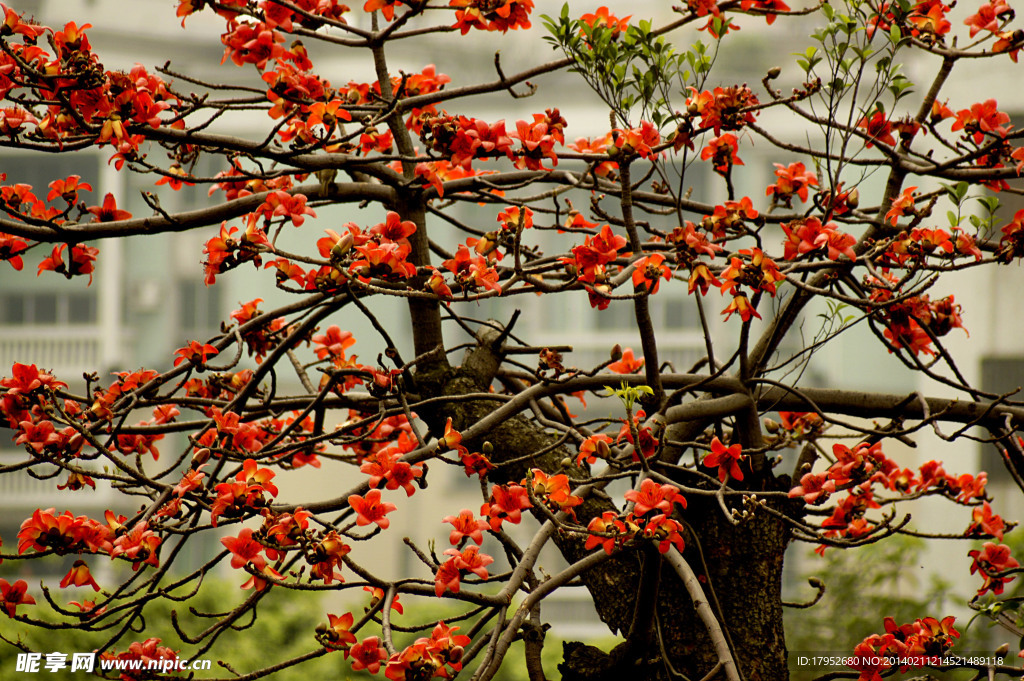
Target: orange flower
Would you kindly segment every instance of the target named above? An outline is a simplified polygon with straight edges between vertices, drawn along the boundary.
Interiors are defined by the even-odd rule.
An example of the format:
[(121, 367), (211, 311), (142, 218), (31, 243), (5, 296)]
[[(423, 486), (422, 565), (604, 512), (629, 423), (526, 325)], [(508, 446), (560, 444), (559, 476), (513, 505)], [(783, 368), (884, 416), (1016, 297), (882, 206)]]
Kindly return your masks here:
[(776, 168), (775, 174), (778, 179), (776, 183), (767, 187), (766, 196), (773, 196), (773, 202), (780, 202), (787, 207), (791, 207), (792, 198), (794, 194), (804, 202), (808, 201), (808, 187), (819, 187), (817, 177), (813, 172), (807, 171), (804, 164), (797, 162), (784, 167), (780, 164), (774, 164)]
[(8, 261), (14, 269), (18, 271), (23, 269), (24, 263), (20, 254), (27, 250), (27, 243), (18, 238), (8, 234), (0, 233), (0, 261)]
[(69, 204), (74, 204), (78, 202), (78, 191), (93, 191), (92, 186), (85, 182), (81, 182), (81, 177), (77, 175), (72, 175), (63, 180), (56, 180), (48, 184), (51, 190), (47, 196), (47, 201), (51, 201), (58, 197), (60, 197)]
[(462, 449), (461, 444), (462, 437), (459, 431), (454, 430), (452, 426), (452, 418), (448, 416), (445, 426), (445, 432), (438, 442), (439, 448), (444, 450), (451, 449)]
[(583, 499), (571, 494), (571, 488), (566, 474), (561, 474), (550, 476), (540, 469), (532, 469), (533, 477), (532, 481), (523, 480), (523, 485), (530, 484), (533, 492), (536, 497), (547, 504), (554, 511), (565, 511), (572, 515), (573, 507), (583, 503)]
[(776, 19), (776, 12), (788, 12), (790, 7), (780, 0), (741, 0), (741, 9), (746, 11), (752, 8), (764, 13), (767, 25), (771, 25)]
[(345, 649), (348, 645), (356, 643), (356, 639), (355, 635), (351, 633), (350, 629), (354, 622), (354, 615), (350, 612), (346, 612), (343, 616), (338, 616), (328, 613), (329, 623), (325, 636), (328, 646), (332, 648)]
[(798, 497), (803, 497), (805, 502), (811, 504), (817, 503), (820, 500), (827, 499), (829, 495), (834, 489), (834, 481), (829, 481), (827, 474), (823, 473), (818, 474), (812, 473), (806, 473), (801, 479), (799, 485), (791, 489), (787, 496), (793, 498)]
[(394, 17), (395, 10), (395, 6), (401, 6), (403, 3), (399, 0), (367, 0), (363, 8), (365, 12), (371, 12), (381, 10), (384, 17), (387, 21), (391, 21)]
[(403, 221), (398, 213), (393, 211), (388, 211), (386, 215), (386, 221), (376, 225), (369, 230), (369, 234), (378, 237), (383, 240), (402, 243), (408, 243), (407, 238), (416, 232), (417, 228), (414, 222), (407, 220)]
[(956, 120), (951, 128), (953, 132), (963, 129), (965, 137), (970, 137), (977, 144), (981, 144), (985, 139), (987, 133), (1001, 138), (1006, 137), (1011, 127), (1009, 115), (998, 110), (998, 105), (996, 99), (989, 99), (984, 102), (972, 104), (970, 108), (956, 112)]
[(652, 295), (658, 292), (661, 279), (670, 280), (672, 276), (671, 268), (664, 264), (665, 256), (660, 253), (656, 253), (637, 260), (632, 274), (632, 280), (635, 290), (643, 290)]
[(972, 512), (972, 522), (964, 533), (965, 536), (990, 536), (1001, 542), (1006, 528), (1004, 520), (997, 514), (993, 513), (990, 505), (986, 500), (981, 507), (975, 507)]
[(840, 255), (844, 255), (852, 260), (856, 260), (856, 253), (852, 247), (856, 242), (853, 236), (839, 231), (834, 223), (823, 225), (817, 217), (807, 217), (794, 220), (781, 226), (787, 237), (784, 243), (784, 259), (791, 260), (805, 254), (817, 252), (824, 248), (830, 260), (838, 260)]
[[(755, 94), (745, 85), (727, 87), (717, 87), (712, 91), (697, 92), (696, 88), (690, 87), (691, 95), (687, 100), (688, 108), (695, 109), (701, 118), (701, 128), (713, 128), (715, 135), (720, 135), (722, 130), (738, 130), (747, 125), (755, 122), (755, 111), (750, 110), (758, 106), (759, 102)], [(743, 0), (744, 9), (753, 0)]]
[(866, 148), (871, 148), (876, 143), (880, 143), (892, 147), (896, 145), (895, 139), (892, 134), (892, 126), (890, 122), (883, 111), (875, 111), (870, 117), (864, 116), (857, 124), (857, 128), (862, 128), (869, 139), (865, 143)]
[(652, 147), (656, 147), (661, 142), (660, 131), (649, 121), (642, 121), (640, 126), (632, 129), (614, 129), (614, 145), (625, 154), (636, 154), (642, 158), (649, 159), (657, 158), (658, 153), (654, 152)]
[(622, 356), (619, 360), (609, 364), (607, 368), (611, 371), (621, 374), (631, 374), (639, 372), (644, 366), (645, 361), (643, 357), (635, 360), (633, 348), (625, 348), (622, 352)]
[(650, 478), (644, 478), (639, 490), (632, 489), (625, 493), (624, 498), (628, 501), (634, 502), (633, 512), (635, 516), (642, 516), (655, 509), (666, 515), (670, 515), (673, 511), (673, 506), (677, 504), (686, 509), (686, 501), (677, 487), (669, 484), (659, 484)]
[(547, 122), (539, 114), (535, 114), (535, 119), (532, 123), (524, 120), (518, 120), (516, 124), (517, 132), (510, 135), (510, 137), (519, 139), (522, 147), (514, 156), (514, 165), (519, 169), (525, 168), (531, 170), (548, 170), (543, 164), (543, 159), (551, 160), (553, 165), (557, 165), (558, 159), (554, 151), (554, 146), (558, 139)]
[(921, 2), (907, 18), (908, 24), (914, 26), (924, 39), (932, 40), (949, 32), (952, 24), (946, 19), (946, 14), (950, 8), (937, 1), (933, 0), (924, 12), (927, 2)]
[(76, 472), (70, 472), (66, 482), (62, 485), (58, 485), (57, 490), (67, 489), (71, 491), (77, 491), (83, 489), (88, 486), (95, 490), (96, 488), (96, 483), (90, 476)]
[(652, 517), (644, 526), (642, 532), (644, 537), (658, 542), (658, 549), (661, 554), (667, 553), (673, 545), (681, 552), (685, 549), (685, 544), (681, 534), (683, 527), (677, 520), (670, 518), (664, 514)]
[(632, 15), (627, 15), (621, 19), (611, 14), (607, 6), (601, 6), (593, 13), (588, 13), (581, 16), (579, 21), (594, 29), (604, 29), (612, 31), (612, 40), (616, 39), (619, 34), (628, 30), (628, 22)]
[(1013, 576), (996, 576), (996, 573), (1019, 567), (1019, 563), (1011, 557), (1009, 547), (1005, 545), (985, 542), (982, 550), (973, 550), (967, 553), (973, 560), (969, 573), (981, 572), (984, 579), (983, 585), (978, 591), (979, 596), (990, 590), (995, 594), (1001, 594), (1006, 583), (1013, 580)]
[(98, 248), (85, 246), (84, 244), (75, 244), (70, 247), (70, 261), (66, 263), (63, 257), (64, 252), (68, 249), (68, 244), (61, 244), (53, 248), (50, 256), (41, 261), (38, 267), (37, 276), (44, 271), (53, 271), (63, 275), (68, 279), (78, 275), (89, 274), (89, 282), (91, 286), (94, 269), (94, 264), (99, 252)]
[(349, 504), (357, 514), (356, 525), (365, 526), (371, 524), (377, 524), (380, 529), (388, 529), (390, 522), (386, 514), (397, 509), (395, 504), (388, 502), (382, 502), (380, 490), (375, 489), (369, 491), (365, 496), (353, 495), (348, 497)]
[(577, 465), (581, 465), (583, 461), (592, 464), (596, 463), (597, 458), (607, 458), (610, 454), (610, 446), (612, 439), (609, 435), (603, 434), (596, 434), (589, 437), (581, 444), (579, 453), (577, 457)]
[(220, 542), (232, 553), (231, 568), (240, 569), (251, 563), (258, 570), (266, 565), (266, 560), (261, 554), (265, 548), (253, 538), (252, 528), (243, 528), (236, 537), (223, 537)]
[(262, 215), (268, 221), (275, 217), (283, 217), (292, 222), (294, 226), (299, 227), (304, 223), (305, 215), (316, 217), (316, 213), (306, 205), (307, 197), (302, 194), (292, 195), (285, 191), (278, 190), (269, 193), (264, 202), (250, 217), (254, 220)]
[(592, 518), (587, 528), (589, 534), (584, 547), (588, 551), (599, 546), (608, 554), (612, 554), (617, 544), (621, 544), (627, 538), (625, 525), (613, 511), (606, 511), (599, 517)]
[(354, 248), (364, 257), (352, 263), (348, 269), (363, 281), (368, 281), (371, 276), (389, 280), (405, 279), (415, 276), (417, 268), (406, 260), (411, 251), (411, 246), (407, 243), (389, 242), (379, 244), (371, 241)]
[(970, 37), (972, 38), (983, 29), (994, 33), (999, 30), (1002, 21), (1012, 18), (1014, 12), (1004, 0), (988, 0), (988, 4), (980, 7), (977, 12), (966, 19), (964, 23), (970, 27)]
[(344, 360), (345, 356), (345, 350), (355, 344), (356, 340), (351, 332), (347, 331), (341, 331), (340, 327), (336, 325), (331, 325), (325, 334), (314, 335), (312, 338), (316, 356), (320, 359), (324, 359), (328, 357)]
[(107, 611), (107, 607), (102, 607), (97, 610), (95, 601), (83, 600), (82, 602), (72, 601), (68, 603), (78, 608), (80, 612), (79, 616), (85, 619), (90, 619), (98, 617), (102, 615)]
[(157, 554), (157, 550), (161, 543), (161, 538), (148, 528), (148, 523), (143, 522), (136, 525), (126, 533), (119, 536), (114, 540), (110, 554), (111, 558), (123, 556), (132, 563), (133, 571), (137, 571), (144, 563), (155, 567), (159, 566), (159, 560)]
[(38, 38), (44, 31), (44, 27), (35, 24), (30, 21), (22, 21), (21, 15), (17, 14), (14, 10), (6, 6), (2, 6), (4, 11), (4, 20), (0, 27), (0, 33), (9, 34), (20, 34), (30, 39)]
[(268, 565), (256, 569), (260, 576), (254, 575), (250, 575), (249, 579), (239, 587), (246, 590), (255, 588), (256, 591), (263, 591), (269, 584), (265, 577), (280, 581), (285, 580), (284, 576)]
[(100, 587), (96, 582), (91, 574), (88, 565), (82, 560), (76, 560), (71, 568), (60, 583), (60, 588), (65, 588), (72, 584), (77, 587), (86, 586), (91, 586), (95, 591), (99, 591)]
[(243, 469), (237, 473), (235, 478), (237, 482), (242, 482), (247, 485), (249, 493), (254, 492), (261, 493), (265, 491), (275, 498), (279, 492), (278, 488), (270, 481), (274, 478), (276, 474), (268, 468), (259, 468), (255, 460), (248, 457), (243, 463)]
[(208, 357), (219, 353), (219, 350), (214, 346), (210, 344), (200, 345), (199, 341), (193, 340), (185, 347), (177, 349), (174, 354), (178, 355), (174, 362), (174, 366), (177, 366), (186, 360), (199, 369), (203, 369)]
[(711, 443), (711, 452), (704, 457), (703, 465), (710, 467), (718, 467), (718, 477), (723, 483), (731, 478), (738, 481), (743, 481), (743, 474), (738, 464), (746, 457), (742, 453), (742, 447), (739, 443), (726, 448), (716, 436)]
[[(580, 137), (575, 142), (566, 145), (571, 149), (583, 154), (606, 155), (609, 147), (613, 145), (613, 140), (612, 133), (608, 132), (602, 137), (592, 139)], [(592, 172), (599, 177), (614, 179), (618, 164), (613, 161), (602, 160), (595, 165)]]
[(175, 163), (170, 166), (166, 172), (155, 184), (155, 186), (164, 185), (168, 185), (173, 191), (178, 191), (185, 185), (190, 186), (194, 186), (194, 182), (191, 182), (186, 179), (190, 176), (179, 164)]
[(365, 668), (369, 674), (375, 674), (379, 672), (382, 663), (387, 657), (387, 650), (381, 646), (379, 637), (372, 636), (353, 646), (345, 654), (351, 659), (352, 671), (359, 671)]
[(455, 548), (446, 550), (445, 555), (453, 556), (440, 566), (435, 577), (435, 593), (440, 598), (447, 590), (459, 594), (461, 583), (461, 574), (463, 570), (472, 572), (482, 579), (487, 579), (488, 573), (486, 566), (493, 562), (493, 558), (486, 554), (479, 554), (479, 546), (469, 546), (461, 552)]
[(116, 199), (112, 193), (106, 193), (102, 206), (93, 206), (88, 208), (88, 212), (92, 213), (94, 217), (94, 222), (110, 222), (130, 219), (132, 215), (130, 212), (118, 209), (116, 203)]
[(426, 267), (430, 271), (430, 275), (425, 284), (425, 288), (431, 291), (440, 298), (449, 299), (453, 297), (452, 291), (445, 281), (443, 274), (435, 268), (431, 266)]
[(491, 529), (497, 531), (501, 529), (502, 523), (506, 521), (515, 524), (521, 523), (521, 510), (533, 507), (525, 487), (512, 483), (507, 485), (496, 485), (492, 487), (490, 500), (482, 505), (480, 514), (488, 516)]
[(728, 173), (734, 165), (744, 165), (743, 161), (738, 157), (738, 139), (730, 133), (726, 133), (718, 137), (713, 138), (702, 151), (701, 160), (712, 160), (714, 170), (722, 175)]
[(533, 0), (450, 0), (449, 6), (463, 8), (456, 11), (456, 23), (454, 28), (459, 28), (463, 36), (471, 29), (506, 32), (511, 29), (530, 29), (529, 15), (533, 8)]
[(196, 489), (201, 485), (202, 481), (205, 477), (205, 473), (199, 471), (202, 468), (207, 464), (203, 464), (196, 469), (189, 469), (182, 477), (181, 481), (175, 486), (173, 490), (177, 497), (182, 497), (189, 492)]
[(23, 580), (18, 580), (11, 584), (4, 579), (0, 579), (0, 608), (12, 619), (15, 615), (16, 609), (18, 605), (30, 605), (35, 604), (35, 599), (31, 595), (27, 595), (27, 583)]
[(475, 518), (473, 512), (467, 509), (462, 509), (458, 516), (448, 516), (443, 518), (443, 522), (450, 523), (454, 528), (451, 532), (449, 538), (451, 544), (458, 545), (464, 538), (468, 538), (477, 543), (477, 545), (482, 545), (483, 538), (482, 531), (488, 529), (488, 525), (485, 521)]

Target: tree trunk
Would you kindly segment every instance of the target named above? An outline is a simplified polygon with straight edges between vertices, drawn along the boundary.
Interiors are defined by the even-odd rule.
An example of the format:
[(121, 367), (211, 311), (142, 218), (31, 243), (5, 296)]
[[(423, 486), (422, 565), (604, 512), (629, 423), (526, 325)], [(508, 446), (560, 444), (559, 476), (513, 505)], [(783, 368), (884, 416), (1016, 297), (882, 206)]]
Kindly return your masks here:
[[(762, 510), (735, 526), (728, 521), (713, 497), (692, 497), (682, 515), (689, 529), (684, 556), (698, 577), (712, 608), (725, 631), (742, 678), (748, 681), (782, 681), (788, 678), (786, 646), (782, 624), (781, 583), (784, 552), (789, 537), (785, 524)], [(559, 667), (565, 681), (602, 681), (619, 678), (660, 680), (679, 679), (669, 673), (669, 667), (693, 680), (702, 679), (718, 662), (711, 640), (679, 578), (667, 563), (662, 561), (653, 640), (646, 650), (628, 651), (625, 643), (607, 655), (596, 649), (576, 643), (565, 643), (564, 660)], [(583, 577), (603, 621), (614, 631), (627, 632), (631, 625), (641, 571), (638, 553), (634, 550), (605, 563)], [(582, 555), (582, 543), (561, 541), (558, 546), (570, 561)]]
[[(600, 681), (624, 678), (638, 681), (680, 679), (672, 670), (698, 681), (720, 663), (705, 625), (699, 620), (693, 600), (671, 566), (654, 550), (633, 547), (588, 571), (582, 577), (600, 616), (613, 632), (627, 637), (611, 654), (577, 642), (566, 643), (560, 670), (565, 681)], [(785, 522), (755, 506), (748, 517), (732, 524), (714, 496), (689, 495), (687, 510), (675, 514), (687, 527), (685, 559), (697, 575), (711, 607), (725, 632), (743, 681), (783, 681), (788, 678), (786, 649), (782, 621), (781, 583), (784, 553), (790, 535)], [(492, 482), (520, 481), (535, 466), (550, 472), (566, 472), (575, 478), (585, 477), (585, 471), (565, 464), (576, 452), (553, 446), (556, 439), (522, 416), (504, 420), (483, 438), (491, 444), (493, 462), (501, 467), (492, 474)], [(484, 341), (460, 366), (433, 377), (433, 388), (448, 396), (486, 390), (500, 361)], [(492, 412), (494, 403), (485, 401), (452, 402), (420, 415), (440, 434), (448, 416), (459, 430)], [(578, 522), (584, 525), (607, 510), (618, 510), (606, 493), (597, 492), (575, 509)], [(585, 538), (557, 532), (553, 540), (569, 563), (583, 558)], [(776, 488), (769, 469), (747, 481), (766, 488)], [(773, 505), (776, 511), (789, 514), (795, 511), (785, 501)], [(462, 443), (478, 451), (483, 441)], [(543, 455), (526, 456), (547, 449)]]

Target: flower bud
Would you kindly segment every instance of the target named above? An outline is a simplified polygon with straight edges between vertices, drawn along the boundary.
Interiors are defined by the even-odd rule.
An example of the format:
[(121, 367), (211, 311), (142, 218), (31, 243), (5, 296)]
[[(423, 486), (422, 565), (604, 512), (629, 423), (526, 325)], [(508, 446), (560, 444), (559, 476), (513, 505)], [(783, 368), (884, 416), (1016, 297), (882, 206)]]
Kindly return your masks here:
[(351, 232), (347, 232), (341, 236), (331, 249), (331, 254), (332, 258), (341, 258), (350, 250), (354, 242), (354, 238)]

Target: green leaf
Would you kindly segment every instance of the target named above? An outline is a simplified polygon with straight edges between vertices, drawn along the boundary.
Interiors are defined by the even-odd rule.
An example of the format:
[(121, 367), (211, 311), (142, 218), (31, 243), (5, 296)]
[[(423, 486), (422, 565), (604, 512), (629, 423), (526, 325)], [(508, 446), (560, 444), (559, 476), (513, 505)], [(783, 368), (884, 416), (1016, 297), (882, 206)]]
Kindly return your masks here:
[(965, 181), (961, 181), (955, 185), (945, 184), (941, 184), (942, 188), (946, 191), (953, 203), (960, 205), (963, 201), (968, 191), (968, 183)]
[(993, 196), (987, 196), (985, 197), (978, 197), (977, 200), (987, 209), (990, 214), (995, 212), (1001, 205), (999, 199)]
[(894, 23), (890, 28), (889, 34), (890, 40), (893, 45), (898, 45), (902, 38), (902, 33), (898, 25)]

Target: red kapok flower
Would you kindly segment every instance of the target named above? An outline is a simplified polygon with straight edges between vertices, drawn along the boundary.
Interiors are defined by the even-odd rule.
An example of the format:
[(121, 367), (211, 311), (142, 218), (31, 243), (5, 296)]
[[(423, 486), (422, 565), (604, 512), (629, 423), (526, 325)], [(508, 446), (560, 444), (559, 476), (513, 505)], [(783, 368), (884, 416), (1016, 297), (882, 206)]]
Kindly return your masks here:
[(997, 577), (993, 574), (1010, 569), (1019, 567), (1019, 563), (1011, 557), (1009, 547), (1005, 545), (991, 542), (985, 542), (982, 550), (972, 550), (968, 554), (973, 560), (970, 570), (971, 574), (980, 571), (985, 579), (983, 585), (978, 591), (979, 596), (990, 590), (995, 594), (1001, 594), (1006, 583), (1013, 580), (1012, 576)]
[(608, 370), (621, 374), (631, 374), (639, 372), (644, 367), (645, 361), (643, 357), (636, 359), (632, 348), (625, 348), (620, 359), (608, 365)]
[(488, 529), (488, 524), (484, 521), (476, 518), (471, 510), (463, 509), (458, 516), (448, 516), (443, 518), (443, 522), (451, 523), (454, 529), (451, 532), (449, 538), (451, 544), (457, 545), (465, 538), (469, 538), (478, 545), (482, 545), (483, 539), (482, 531)]
[(379, 637), (372, 636), (351, 647), (345, 654), (351, 659), (352, 671), (359, 671), (364, 669), (371, 674), (375, 674), (379, 672), (382, 663), (387, 657), (387, 650), (381, 646)]
[(18, 605), (30, 605), (35, 604), (35, 599), (31, 595), (27, 595), (27, 583), (23, 580), (17, 580), (13, 584), (9, 584), (6, 580), (0, 578), (0, 608), (10, 617), (14, 617)]
[(76, 560), (71, 568), (60, 583), (60, 588), (65, 588), (71, 585), (78, 587), (83, 586), (91, 586), (95, 591), (99, 591), (100, 587), (96, 582), (92, 575), (86, 562), (82, 560)]
[(388, 529), (390, 522), (386, 514), (397, 509), (395, 504), (388, 502), (382, 502), (380, 490), (372, 489), (365, 496), (351, 495), (348, 499), (350, 505), (357, 514), (356, 525), (363, 526), (376, 523), (381, 529)]
[(130, 219), (132, 215), (130, 212), (118, 209), (116, 203), (116, 199), (112, 193), (106, 193), (102, 206), (97, 206), (89, 207), (88, 211), (94, 215), (94, 222), (110, 222)]
[(741, 444), (736, 444), (726, 448), (716, 436), (711, 443), (711, 451), (703, 460), (704, 465), (710, 467), (718, 466), (718, 477), (723, 483), (731, 478), (738, 481), (743, 481), (743, 474), (738, 464), (744, 457)]

